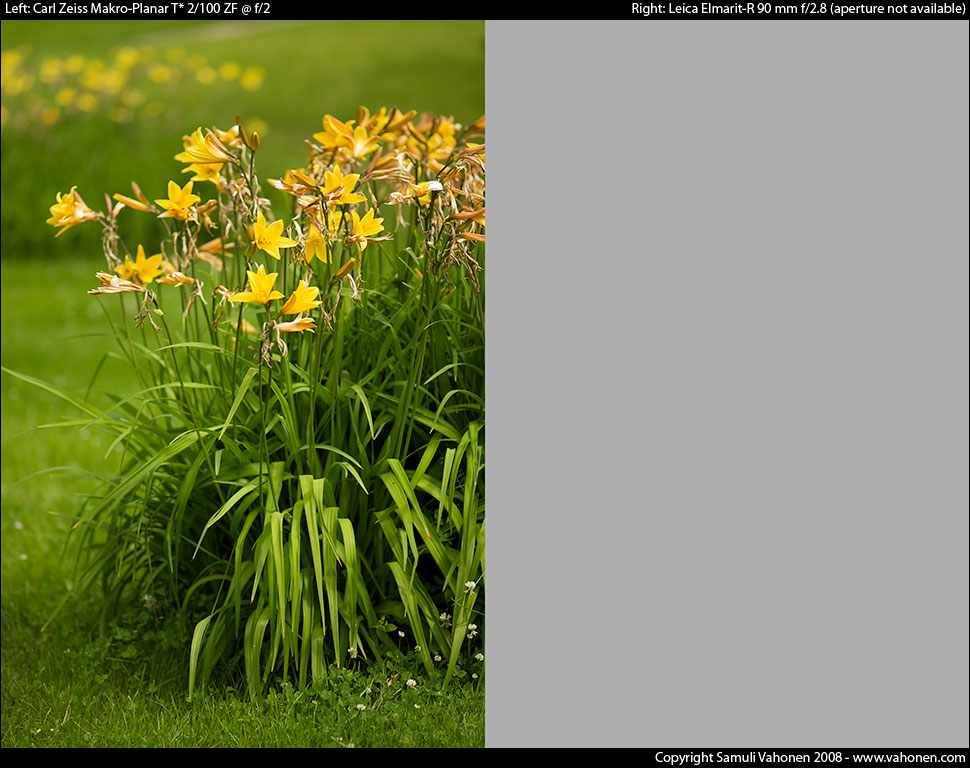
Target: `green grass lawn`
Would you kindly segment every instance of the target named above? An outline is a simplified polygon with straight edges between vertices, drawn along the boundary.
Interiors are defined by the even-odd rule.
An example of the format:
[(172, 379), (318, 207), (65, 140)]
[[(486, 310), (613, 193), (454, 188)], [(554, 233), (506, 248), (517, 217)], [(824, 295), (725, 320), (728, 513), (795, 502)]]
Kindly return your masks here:
[[(201, 55), (215, 67), (226, 62), (261, 67), (265, 77), (256, 91), (220, 79), (209, 87), (190, 79), (165, 93), (162, 111), (151, 120), (113, 121), (100, 112), (39, 126), (15, 125), (25, 94), (4, 95), (5, 120), (2, 159), (2, 366), (76, 394), (101, 391), (130, 392), (136, 379), (120, 358), (100, 302), (85, 294), (104, 265), (97, 227), (79, 226), (55, 241), (53, 229), (44, 223), (55, 195), (76, 185), (93, 206), (104, 191), (128, 193), (134, 179), (152, 199), (163, 195), (168, 179), (179, 178), (181, 137), (200, 125), (229, 127), (237, 115), (262, 131), (261, 167), (271, 177), (301, 164), (307, 152), (303, 140), (320, 129), (324, 113), (351, 119), (359, 106), (413, 109), (449, 115), (468, 123), (484, 113), (484, 24), (480, 22), (108, 22), (3, 22), (3, 51), (20, 48), (34, 67), (50, 56), (110, 57), (120, 46), (152, 47), (159, 57)], [(439, 692), (423, 684), (419, 664), (404, 656), (391, 668), (335, 671), (317, 688), (298, 693), (276, 684), (258, 704), (251, 703), (240, 680), (224, 679), (187, 703), (185, 641), (148, 603), (119, 623), (98, 628), (98, 594), (73, 595), (74, 557), (68, 532), (84, 495), (93, 491), (99, 472), (114, 473), (118, 460), (105, 436), (90, 430), (38, 427), (79, 416), (67, 403), (6, 373), (0, 379), (2, 411), (2, 616), (2, 746), (482, 746), (484, 742), (484, 673)], [(415, 689), (403, 685), (409, 677), (419, 680)]]

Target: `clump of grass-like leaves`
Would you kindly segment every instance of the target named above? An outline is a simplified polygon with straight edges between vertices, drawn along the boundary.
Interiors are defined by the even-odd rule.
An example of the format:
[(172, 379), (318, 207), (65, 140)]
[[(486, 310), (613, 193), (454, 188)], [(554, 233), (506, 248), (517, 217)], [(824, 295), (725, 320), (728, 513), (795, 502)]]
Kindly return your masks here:
[[(59, 196), (47, 222), (62, 229), (94, 220), (101, 224), (108, 267), (92, 290), (142, 388), (133, 394), (116, 393), (108, 411), (40, 382), (86, 414), (74, 423), (110, 431), (123, 457), (116, 475), (84, 506), (74, 527), (83, 543), (85, 584), (101, 583), (106, 622), (125, 604), (162, 592), (192, 642), (188, 656), (189, 694), (221, 667), (244, 669), (250, 693), (257, 697), (272, 676), (305, 688), (321, 681), (331, 668), (380, 659), (403, 648), (416, 650), (429, 676), (446, 683), (463, 657), (471, 657), (483, 616), (484, 518), (484, 326), (483, 318), (484, 118), (466, 128), (446, 118), (361, 109), (353, 121), (342, 122), (328, 115), (310, 141), (306, 165), (270, 182), (292, 202), (287, 224), (273, 216), (255, 171), (260, 138), (240, 126), (186, 135), (177, 158), (191, 175), (152, 201), (135, 183), (132, 195), (115, 194), (102, 212), (88, 206), (75, 189)], [(124, 217), (155, 216), (160, 239), (147, 250), (124, 242)]]

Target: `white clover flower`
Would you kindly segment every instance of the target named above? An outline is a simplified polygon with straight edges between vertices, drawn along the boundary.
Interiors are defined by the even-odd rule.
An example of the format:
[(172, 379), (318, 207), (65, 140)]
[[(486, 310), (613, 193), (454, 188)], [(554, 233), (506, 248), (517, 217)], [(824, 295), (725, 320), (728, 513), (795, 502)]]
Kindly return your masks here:
[(405, 633), (403, 631), (399, 630), (398, 633), (399, 637), (405, 637)]
[(435, 662), (440, 662), (442, 661), (442, 657), (441, 656), (436, 654), (433, 658)]
[(421, 652), (422, 649), (420, 645), (416, 645), (414, 648), (414, 651), (417, 652)]
[(465, 583), (465, 585), (466, 591), (470, 593), (475, 587), (476, 586), (474, 581), (469, 581)]
[(361, 711), (365, 710), (366, 709), (366, 705), (362, 703), (356, 704), (356, 708)]
[(476, 653), (474, 657), (476, 660), (481, 662), (484, 661), (484, 656), (483, 654), (479, 652), (480, 653)]
[(451, 616), (450, 614), (446, 612), (442, 612), (439, 616), (439, 620), (443, 622), (450, 620)]
[(476, 673), (474, 673), (471, 675), (472, 679), (476, 679), (478, 678), (478, 674)]
[(413, 679), (408, 679), (406, 682), (407, 687), (411, 688), (415, 688), (417, 685), (417, 681)]

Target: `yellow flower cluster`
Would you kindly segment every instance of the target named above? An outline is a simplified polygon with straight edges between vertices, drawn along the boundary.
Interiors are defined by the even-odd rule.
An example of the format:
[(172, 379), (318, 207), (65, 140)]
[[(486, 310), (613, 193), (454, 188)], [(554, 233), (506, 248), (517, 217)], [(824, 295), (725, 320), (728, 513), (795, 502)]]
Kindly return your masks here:
[[(307, 164), (268, 181), (271, 186), (295, 198), (293, 220), (274, 219), (253, 172), (253, 159), (260, 145), (260, 136), (237, 123), (228, 130), (199, 128), (182, 137), (182, 151), (172, 156), (191, 177), (183, 184), (169, 179), (165, 196), (152, 200), (133, 182), (132, 195), (114, 194), (115, 207), (103, 214), (89, 209), (75, 189), (59, 195), (47, 221), (61, 233), (79, 223), (100, 219), (104, 228), (105, 253), (112, 272), (97, 273), (102, 285), (90, 293), (140, 292), (155, 300), (146, 287), (154, 282), (175, 287), (192, 286), (192, 299), (203, 294), (196, 271), (198, 260), (209, 264), (209, 274), (220, 283), (213, 294), (219, 306), (238, 304), (241, 312), (233, 326), (254, 328), (241, 318), (242, 305), (258, 305), (265, 314), (264, 328), (282, 332), (316, 330), (316, 323), (308, 313), (337, 305), (345, 279), (353, 300), (360, 296), (364, 252), (371, 244), (394, 239), (395, 233), (387, 231), (381, 205), (397, 207), (397, 231), (421, 227), (420, 250), (432, 249), (436, 257), (412, 272), (420, 278), (425, 268), (477, 267), (469, 248), (484, 241), (484, 142), (484, 117), (465, 127), (451, 119), (382, 108), (373, 114), (361, 107), (354, 119), (342, 121), (328, 114), (323, 117), (323, 131), (313, 134)], [(149, 257), (140, 243), (134, 257), (124, 251), (117, 220), (123, 209), (154, 214), (168, 233), (155, 254)], [(280, 262), (280, 270), (271, 272), (254, 258), (261, 252)], [(223, 257), (240, 255), (244, 247), (245, 262), (225, 263)], [(417, 206), (409, 224), (402, 213), (407, 206)], [(270, 303), (286, 299), (272, 314)], [(276, 289), (282, 271), (284, 291)], [(287, 298), (286, 284), (297, 284)], [(292, 321), (278, 321), (282, 316), (296, 316)]]

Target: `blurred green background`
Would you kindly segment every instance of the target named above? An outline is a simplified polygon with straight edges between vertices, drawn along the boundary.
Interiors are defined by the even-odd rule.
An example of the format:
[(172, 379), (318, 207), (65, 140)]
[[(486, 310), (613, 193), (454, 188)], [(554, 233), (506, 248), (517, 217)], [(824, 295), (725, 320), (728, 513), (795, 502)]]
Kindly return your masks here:
[[(2, 366), (60, 387), (99, 402), (98, 391), (133, 391), (133, 377), (117, 357), (102, 302), (86, 293), (105, 264), (97, 223), (80, 224), (58, 237), (45, 222), (57, 194), (75, 186), (91, 208), (105, 209), (104, 194), (129, 193), (135, 180), (149, 198), (163, 197), (169, 179), (187, 180), (173, 156), (182, 150), (181, 137), (199, 126), (229, 128), (238, 114), (247, 128), (259, 130), (262, 140), (256, 170), (280, 218), (290, 209), (265, 181), (303, 164), (307, 156), (306, 139), (321, 129), (324, 113), (345, 120), (355, 117), (358, 106), (408, 109), (445, 115), (467, 124), (484, 114), (484, 21), (339, 21), (147, 21), (3, 22), (2, 185)], [(41, 425), (79, 416), (69, 405), (5, 372), (0, 378), (2, 411), (2, 529), (3, 707), (43, 706), (43, 699), (26, 705), (41, 659), (35, 644), (37, 631), (71, 581), (71, 560), (62, 555), (63, 544), (81, 495), (92, 487), (90, 472), (114, 473), (118, 459), (104, 456), (109, 446), (100, 434), (76, 428), (35, 429)], [(151, 244), (156, 221), (128, 212), (121, 215), (126, 241)]]

